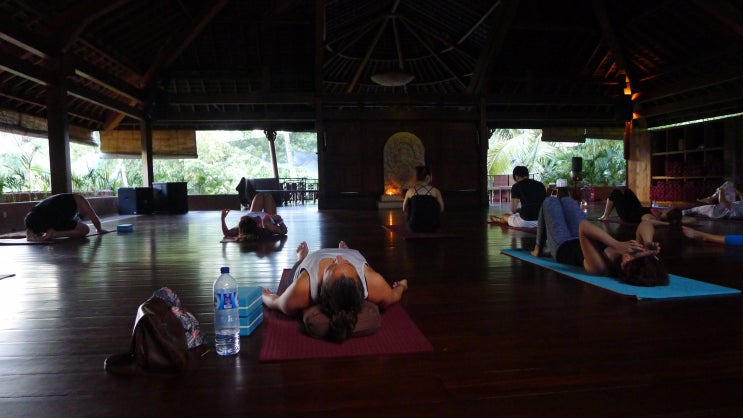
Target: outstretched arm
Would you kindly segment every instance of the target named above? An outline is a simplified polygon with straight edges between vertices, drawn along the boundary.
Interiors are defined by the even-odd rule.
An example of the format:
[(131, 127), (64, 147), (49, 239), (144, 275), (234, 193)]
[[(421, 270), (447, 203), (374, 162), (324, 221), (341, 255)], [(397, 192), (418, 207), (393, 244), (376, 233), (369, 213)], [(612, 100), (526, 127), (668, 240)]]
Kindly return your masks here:
[(383, 308), (401, 300), (402, 296), (408, 287), (407, 280), (402, 280), (395, 282), (390, 286), (382, 275), (377, 272), (367, 265), (365, 268), (365, 275), (367, 283), (368, 293), (367, 299), (372, 302)]
[(97, 232), (103, 234), (111, 231), (103, 230), (100, 219), (96, 213), (87, 199), (81, 195), (77, 193), (73, 195), (76, 203), (77, 209), (80, 214), (86, 218), (90, 219), (97, 231)]
[(238, 235), (238, 230), (236, 227), (231, 229), (228, 228), (226, 224), (226, 217), (227, 215), (230, 211), (230, 209), (226, 208), (222, 210), (221, 215), (221, 226), (224, 237), (225, 236), (229, 237), (233, 237)]
[(309, 276), (307, 272), (303, 271), (297, 279), (280, 295), (273, 294), (268, 288), (263, 288), (262, 301), (267, 308), (280, 311), (287, 315), (291, 316), (300, 312), (311, 305), (311, 298), (310, 291)]

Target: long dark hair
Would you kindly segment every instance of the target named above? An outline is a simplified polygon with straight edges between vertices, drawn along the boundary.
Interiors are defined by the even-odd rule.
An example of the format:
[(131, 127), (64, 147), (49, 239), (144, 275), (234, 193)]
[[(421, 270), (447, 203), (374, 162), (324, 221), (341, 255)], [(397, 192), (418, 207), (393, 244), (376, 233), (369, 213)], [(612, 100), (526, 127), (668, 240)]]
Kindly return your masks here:
[(669, 281), (669, 276), (664, 266), (656, 256), (652, 255), (638, 257), (627, 262), (622, 270), (622, 274), (619, 279), (620, 281), (631, 285), (648, 287), (668, 285)]
[(321, 306), (324, 312), (330, 316), (330, 327), (328, 335), (328, 339), (335, 342), (341, 342), (350, 337), (352, 334), (357, 322), (357, 317), (362, 305), (364, 299), (363, 290), (359, 277), (351, 277), (343, 276), (332, 280), (323, 281), (321, 293)]

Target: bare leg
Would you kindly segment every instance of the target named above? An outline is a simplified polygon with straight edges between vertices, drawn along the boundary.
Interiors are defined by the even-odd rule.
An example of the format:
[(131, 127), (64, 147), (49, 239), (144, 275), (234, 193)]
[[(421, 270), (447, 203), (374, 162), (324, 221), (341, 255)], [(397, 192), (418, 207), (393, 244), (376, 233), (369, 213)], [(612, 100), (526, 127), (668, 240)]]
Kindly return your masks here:
[(251, 204), (250, 209), (253, 212), (260, 212), (262, 211), (271, 214), (277, 214), (276, 204), (275, 201), (270, 193), (257, 193), (254, 197)]
[(90, 228), (86, 224), (82, 222), (78, 222), (74, 229), (57, 231), (59, 230), (50, 229), (47, 231), (42, 240), (49, 241), (59, 238), (79, 238), (84, 237), (90, 232)]
[(613, 202), (609, 199), (607, 199), (606, 203), (605, 210), (602, 216), (597, 219), (603, 221), (607, 220), (613, 210), (614, 206)]
[(257, 193), (253, 198), (251, 203), (250, 206), (250, 211), (253, 212), (260, 212), (264, 210), (264, 193)]

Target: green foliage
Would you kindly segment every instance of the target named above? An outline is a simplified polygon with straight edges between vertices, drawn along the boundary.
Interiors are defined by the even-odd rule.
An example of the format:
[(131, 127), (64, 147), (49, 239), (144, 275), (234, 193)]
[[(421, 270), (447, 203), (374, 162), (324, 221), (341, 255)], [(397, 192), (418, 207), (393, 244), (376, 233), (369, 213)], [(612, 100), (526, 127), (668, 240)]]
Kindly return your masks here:
[(543, 180), (546, 184), (555, 183), (557, 179), (569, 179), (570, 175), (572, 157), (580, 157), (584, 160), (582, 165), (583, 173), (583, 183), (596, 186), (613, 186), (626, 184), (626, 163), (624, 159), (623, 142), (615, 140), (601, 140), (588, 138), (585, 143), (573, 146), (554, 158), (548, 158), (544, 165), (549, 166), (550, 170), (545, 172)]
[(584, 183), (599, 186), (611, 186), (625, 184), (626, 162), (623, 155), (623, 145), (622, 141), (587, 139), (584, 144), (541, 142), (541, 130), (504, 129), (495, 131), (490, 139), (488, 154), (488, 174), (511, 174), (514, 166), (521, 165), (528, 167), (530, 172), (546, 184), (555, 183), (557, 179), (569, 179), (572, 157), (583, 157), (583, 167)]
[[(240, 178), (274, 177), (270, 144), (262, 131), (212, 131), (197, 133), (197, 147), (199, 154), (198, 159), (154, 159), (153, 164), (154, 182), (188, 182), (189, 194), (232, 194)], [(142, 158), (106, 158), (93, 146), (70, 143), (71, 179), (74, 191), (110, 190), (115, 192), (121, 187), (138, 187), (142, 185)], [(13, 142), (8, 151), (1, 156), (0, 177), (3, 191), (48, 191), (51, 183), (48, 166), (48, 145), (45, 139), (5, 134), (0, 134), (0, 140)], [(274, 143), (280, 177), (317, 177), (316, 136), (313, 132), (279, 132)]]

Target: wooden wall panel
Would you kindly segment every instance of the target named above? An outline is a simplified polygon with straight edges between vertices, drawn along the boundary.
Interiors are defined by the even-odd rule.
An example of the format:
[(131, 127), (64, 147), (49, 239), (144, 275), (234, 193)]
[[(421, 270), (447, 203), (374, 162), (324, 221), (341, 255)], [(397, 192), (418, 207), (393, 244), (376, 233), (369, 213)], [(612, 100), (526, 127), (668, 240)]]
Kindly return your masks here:
[(462, 199), (462, 193), (469, 194), (464, 203), (468, 206), (477, 205), (479, 194), (487, 192), (479, 188), (479, 177), (481, 160), (475, 124), (462, 122), (414, 121), (368, 121), (336, 122), (326, 121), (323, 134), (318, 136), (325, 138), (319, 146), (322, 155), (324, 176), (320, 179), (323, 198), (319, 207), (330, 209), (357, 208), (376, 209), (376, 202), (384, 192), (384, 163), (383, 156), (384, 146), (389, 137), (398, 132), (411, 132), (424, 143), (426, 161), (432, 171), (435, 185), (440, 188), (445, 197), (450, 194), (452, 206), (457, 206)]

